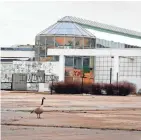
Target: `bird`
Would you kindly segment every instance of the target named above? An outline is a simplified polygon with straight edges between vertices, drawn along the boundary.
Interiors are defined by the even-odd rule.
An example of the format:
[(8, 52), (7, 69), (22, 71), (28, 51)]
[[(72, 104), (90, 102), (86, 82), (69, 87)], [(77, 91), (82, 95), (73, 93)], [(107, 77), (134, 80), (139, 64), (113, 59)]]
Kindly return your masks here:
[(38, 107), (35, 109), (31, 111), (31, 113), (35, 112), (37, 115), (37, 119), (41, 118), (40, 117), (40, 113), (41, 114), (44, 112), (43, 107), (44, 100), (47, 98), (43, 97), (41, 103), (40, 107)]

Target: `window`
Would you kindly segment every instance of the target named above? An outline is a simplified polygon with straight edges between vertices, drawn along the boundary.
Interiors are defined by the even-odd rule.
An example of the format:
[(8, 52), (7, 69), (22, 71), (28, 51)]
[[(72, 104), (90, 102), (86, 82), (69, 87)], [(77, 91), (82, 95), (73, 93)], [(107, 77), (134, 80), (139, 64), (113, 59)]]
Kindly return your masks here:
[(95, 48), (95, 39), (92, 38), (91, 41), (91, 48)]
[(75, 58), (71, 57), (68, 57), (68, 55), (65, 59), (65, 66), (68, 66), (73, 67), (73, 59)]
[(91, 43), (89, 38), (84, 38), (84, 48), (90, 48), (90, 43)]
[(64, 48), (65, 42), (65, 37), (55, 37), (55, 46), (60, 48)]
[(55, 39), (54, 36), (49, 36), (46, 38), (46, 42), (45, 46), (48, 48), (54, 48), (55, 46), (54, 47), (55, 43), (55, 41), (54, 43)]
[(83, 72), (86, 73), (90, 72), (90, 58), (88, 57), (83, 57)]
[(46, 56), (45, 52), (46, 54), (46, 50), (45, 46), (40, 46), (40, 57), (45, 57)]
[(72, 48), (74, 47), (74, 38), (72, 37), (65, 37), (65, 46), (69, 46), (67, 47)]
[(84, 40), (83, 39), (85, 38), (81, 38), (77, 37), (75, 39), (75, 48), (82, 49), (84, 46)]
[(74, 57), (74, 68), (77, 69), (82, 69), (82, 57)]

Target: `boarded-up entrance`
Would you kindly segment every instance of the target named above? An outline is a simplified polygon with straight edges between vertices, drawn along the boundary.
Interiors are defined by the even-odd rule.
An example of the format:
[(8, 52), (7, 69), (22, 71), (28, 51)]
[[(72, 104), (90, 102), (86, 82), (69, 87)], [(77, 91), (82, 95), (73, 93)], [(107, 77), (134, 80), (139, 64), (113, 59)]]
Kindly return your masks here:
[(21, 73), (14, 73), (12, 79), (12, 89), (14, 90), (23, 91), (27, 90), (27, 74)]

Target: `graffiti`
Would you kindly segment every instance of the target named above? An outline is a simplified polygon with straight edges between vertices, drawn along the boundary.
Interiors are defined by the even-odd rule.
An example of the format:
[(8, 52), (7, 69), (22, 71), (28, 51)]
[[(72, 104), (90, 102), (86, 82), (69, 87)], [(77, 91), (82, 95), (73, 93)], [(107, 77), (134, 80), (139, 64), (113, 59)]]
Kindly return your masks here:
[(14, 72), (17, 73), (34, 73), (38, 71), (40, 67), (40, 63), (39, 65), (38, 62), (23, 61), (14, 61), (13, 64)]
[(65, 76), (77, 77), (81, 77), (82, 75), (82, 70), (80, 69), (75, 69), (71, 67), (66, 67), (65, 70)]
[(58, 71), (56, 71), (59, 64), (58, 62), (38, 62), (22, 61), (23, 62), (19, 61), (14, 61), (13, 64), (13, 68), (15, 69), (15, 73), (21, 73), (19, 72), (24, 73), (35, 73), (39, 70), (43, 70), (45, 71), (45, 75), (46, 74), (56, 73)]
[(72, 77), (73, 75), (73, 69), (74, 71), (73, 67), (65, 67), (65, 76), (69, 76)]
[(6, 90), (11, 89), (11, 84), (13, 83), (1, 83), (1, 89), (8, 89)]
[(12, 82), (12, 73), (6, 73), (8, 74), (4, 73), (1, 73), (1, 82)]
[(78, 69), (74, 69), (74, 76), (79, 77), (83, 76), (82, 75), (82, 71)]
[(32, 74), (34, 73), (30, 74), (28, 74), (27, 77), (27, 82), (30, 83), (35, 83), (33, 82), (38, 83), (48, 83), (53, 80), (55, 82), (59, 81), (59, 76), (52, 75), (54, 76), (50, 75), (39, 75), (36, 73)]
[[(1, 66), (1, 82), (12, 82), (12, 74), (17, 73), (23, 73), (27, 74), (27, 83), (33, 83), (27, 88), (30, 89), (37, 89), (38, 86), (36, 85), (39, 83), (49, 82), (52, 80), (49, 80), (52, 74), (55, 74), (54, 81), (58, 81), (59, 77), (59, 73), (58, 69), (59, 65), (59, 62), (44, 62), (28, 61), (15, 61), (12, 63), (2, 63)], [(44, 74), (49, 76), (46, 76), (46, 80), (45, 81), (45, 76), (41, 74), (41, 76), (38, 72), (43, 70), (46, 73)]]
[(54, 82), (58, 82), (59, 80), (59, 76), (52, 75), (54, 76), (50, 75), (46, 75), (45, 78), (45, 83), (48, 83), (53, 80)]
[(29, 73), (31, 74), (27, 74), (27, 82), (32, 83), (36, 82), (35, 83), (37, 82), (40, 83), (44, 83), (45, 82), (44, 78), (45, 80), (45, 75), (40, 75), (37, 73)]
[(27, 83), (27, 90), (37, 91), (39, 88), (39, 84), (37, 83)]
[(12, 82), (12, 73), (14, 72), (13, 67), (13, 65), (9, 63), (3, 63), (5, 64), (1, 64), (1, 82)]

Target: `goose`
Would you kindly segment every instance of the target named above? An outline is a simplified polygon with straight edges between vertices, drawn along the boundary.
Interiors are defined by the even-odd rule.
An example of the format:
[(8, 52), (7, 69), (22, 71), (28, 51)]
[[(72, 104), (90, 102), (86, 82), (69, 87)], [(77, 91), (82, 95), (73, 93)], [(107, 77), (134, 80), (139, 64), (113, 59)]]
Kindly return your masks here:
[(40, 107), (38, 107), (35, 109), (31, 111), (31, 113), (35, 112), (37, 114), (37, 118), (40, 118), (40, 114), (42, 114), (44, 110), (43, 109), (44, 98), (45, 99), (47, 98), (43, 97), (41, 103)]

